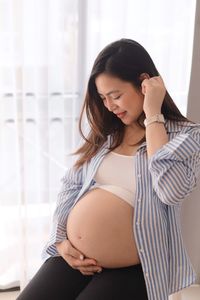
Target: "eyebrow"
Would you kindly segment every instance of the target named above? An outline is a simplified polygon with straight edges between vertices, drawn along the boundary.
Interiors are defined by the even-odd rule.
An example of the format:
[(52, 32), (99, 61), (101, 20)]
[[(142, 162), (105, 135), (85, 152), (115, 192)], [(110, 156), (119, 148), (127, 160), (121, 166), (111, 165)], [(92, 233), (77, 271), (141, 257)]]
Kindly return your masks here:
[[(119, 90), (113, 90), (105, 94), (108, 96), (112, 94), (112, 93), (116, 93), (121, 91)], [(104, 95), (102, 94), (98, 92), (99, 95)]]

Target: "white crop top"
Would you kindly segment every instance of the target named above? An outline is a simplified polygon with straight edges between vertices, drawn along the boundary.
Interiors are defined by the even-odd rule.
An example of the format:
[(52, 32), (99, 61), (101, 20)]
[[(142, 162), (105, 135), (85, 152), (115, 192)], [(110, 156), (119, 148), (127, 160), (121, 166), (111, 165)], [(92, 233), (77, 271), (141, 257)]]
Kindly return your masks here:
[(96, 182), (93, 188), (98, 187), (111, 192), (115, 194), (127, 202), (132, 206), (134, 206), (135, 190), (135, 181), (134, 172), (135, 156), (128, 156), (119, 154), (114, 152), (111, 152), (105, 156), (98, 169), (96, 173), (94, 178)]

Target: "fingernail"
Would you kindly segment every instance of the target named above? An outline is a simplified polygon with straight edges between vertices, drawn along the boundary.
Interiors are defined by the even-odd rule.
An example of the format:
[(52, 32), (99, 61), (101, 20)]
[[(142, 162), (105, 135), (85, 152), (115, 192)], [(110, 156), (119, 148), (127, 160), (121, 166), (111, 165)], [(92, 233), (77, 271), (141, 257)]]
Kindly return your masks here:
[(80, 255), (80, 259), (83, 260), (84, 258), (84, 256), (82, 255)]
[(103, 269), (100, 269), (96, 272), (100, 273), (102, 270)]

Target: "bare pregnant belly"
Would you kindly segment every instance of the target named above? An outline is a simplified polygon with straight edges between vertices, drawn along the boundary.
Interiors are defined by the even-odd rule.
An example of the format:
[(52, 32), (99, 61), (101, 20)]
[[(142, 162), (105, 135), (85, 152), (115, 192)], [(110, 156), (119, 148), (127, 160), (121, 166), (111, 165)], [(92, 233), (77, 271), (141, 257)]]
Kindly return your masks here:
[(133, 207), (119, 197), (108, 191), (98, 188), (90, 191), (80, 199), (71, 211), (68, 217), (66, 230), (68, 238), (74, 247), (81, 251), (86, 257), (96, 259), (99, 265), (108, 268), (112, 268), (129, 266), (140, 263), (133, 233)]

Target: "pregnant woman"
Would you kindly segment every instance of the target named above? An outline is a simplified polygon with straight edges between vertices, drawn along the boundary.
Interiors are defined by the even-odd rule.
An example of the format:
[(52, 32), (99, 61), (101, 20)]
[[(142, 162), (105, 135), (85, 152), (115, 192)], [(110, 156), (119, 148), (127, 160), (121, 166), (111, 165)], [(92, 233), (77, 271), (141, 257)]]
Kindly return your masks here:
[[(182, 201), (194, 190), (200, 171), (200, 124), (196, 124), (182, 115), (166, 90), (164, 83), (147, 51), (137, 42), (127, 39), (122, 39), (108, 45), (97, 56), (91, 73), (80, 119), (80, 132), (84, 140), (83, 145), (76, 151), (77, 159), (74, 165), (70, 168), (62, 179), (63, 184), (57, 203), (53, 218), (52, 234), (43, 252), (44, 262), (41, 267), (19, 296), (17, 300), (135, 300), (168, 300), (169, 295), (195, 282), (195, 274), (184, 246), (181, 236), (179, 212)], [(90, 129), (87, 136), (83, 133), (82, 126), (84, 115), (86, 114)]]

